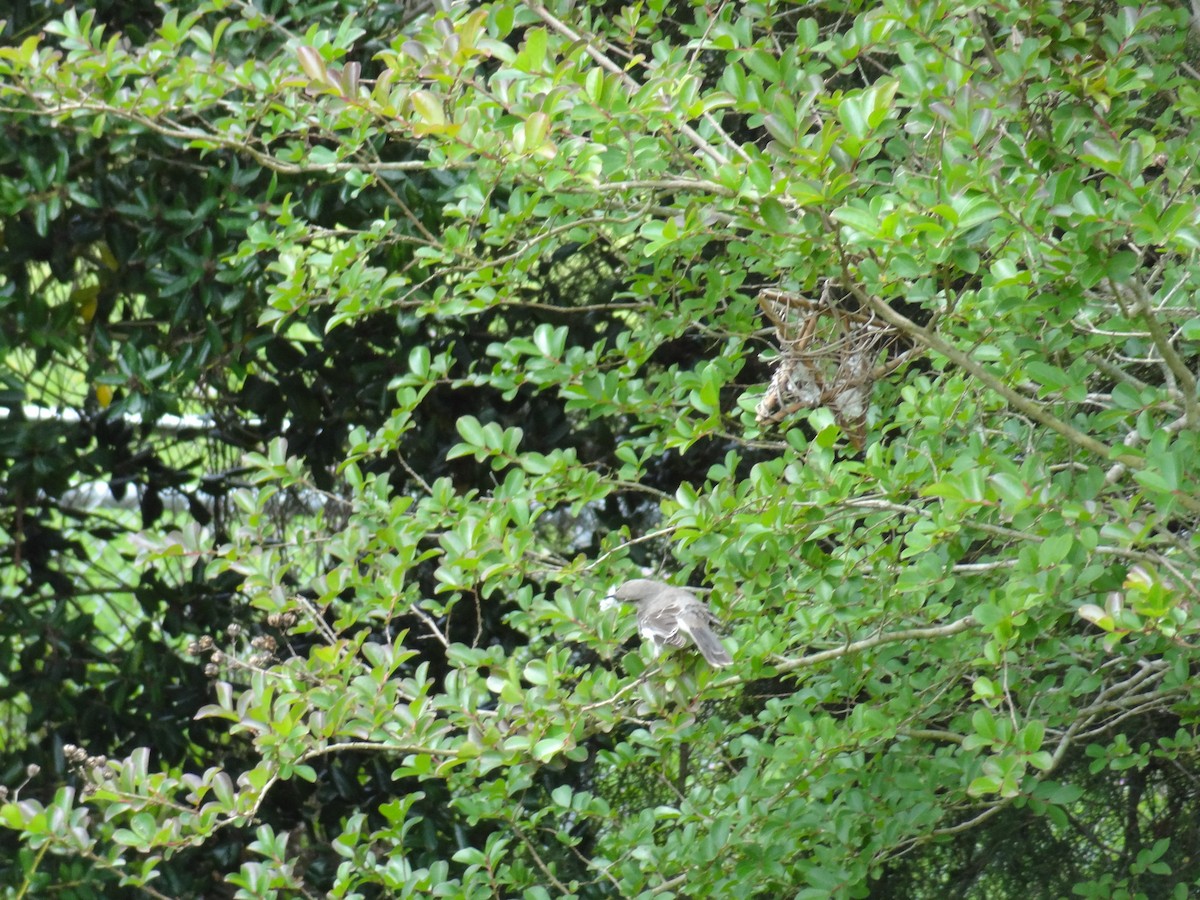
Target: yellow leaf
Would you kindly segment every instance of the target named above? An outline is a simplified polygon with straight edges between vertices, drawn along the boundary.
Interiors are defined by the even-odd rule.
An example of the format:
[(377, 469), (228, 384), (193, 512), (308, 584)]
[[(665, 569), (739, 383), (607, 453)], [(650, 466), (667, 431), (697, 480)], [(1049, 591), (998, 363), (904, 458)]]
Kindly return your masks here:
[(71, 292), (70, 299), (76, 306), (82, 319), (85, 324), (90, 324), (96, 313), (99, 289), (99, 285), (95, 284), (77, 288)]
[(445, 125), (446, 121), (445, 115), (441, 100), (429, 91), (420, 90), (412, 92), (411, 99), (415, 112), (424, 125), (435, 127)]
[(102, 240), (96, 246), (101, 261), (109, 270), (114, 272), (119, 269), (119, 263), (108, 244)]

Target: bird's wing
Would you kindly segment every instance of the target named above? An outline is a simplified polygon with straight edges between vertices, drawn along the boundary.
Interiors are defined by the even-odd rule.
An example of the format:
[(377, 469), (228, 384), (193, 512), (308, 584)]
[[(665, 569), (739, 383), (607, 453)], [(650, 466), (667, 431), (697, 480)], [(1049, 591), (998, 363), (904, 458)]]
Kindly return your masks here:
[(681, 611), (677, 619), (679, 630), (690, 637), (707, 661), (717, 668), (729, 665), (733, 661), (728, 652), (709, 626), (716, 622), (716, 618), (708, 608), (699, 602), (693, 602)]
[(658, 643), (664, 643), (681, 648), (685, 643), (684, 635), (680, 633), (680, 616), (687, 604), (696, 602), (690, 594), (677, 589), (663, 592), (650, 607), (639, 608), (638, 621), (639, 633), (645, 638)]
[(716, 623), (716, 618), (706, 607), (699, 603), (691, 603), (683, 606), (677, 613), (677, 617), (681, 629), (690, 634), (694, 631), (703, 628), (707, 628)]

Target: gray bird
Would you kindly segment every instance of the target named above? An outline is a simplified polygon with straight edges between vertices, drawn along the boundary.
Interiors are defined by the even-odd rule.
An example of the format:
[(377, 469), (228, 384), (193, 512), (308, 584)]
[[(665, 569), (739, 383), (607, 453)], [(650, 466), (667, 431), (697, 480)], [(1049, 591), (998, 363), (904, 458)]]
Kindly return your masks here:
[(639, 634), (651, 644), (654, 655), (658, 656), (664, 645), (682, 647), (686, 645), (685, 636), (690, 639), (711, 666), (721, 668), (732, 664), (732, 658), (710, 627), (719, 621), (705, 603), (686, 590), (650, 579), (634, 579), (620, 586), (604, 603), (609, 606), (612, 602), (631, 602), (637, 604), (637, 621)]

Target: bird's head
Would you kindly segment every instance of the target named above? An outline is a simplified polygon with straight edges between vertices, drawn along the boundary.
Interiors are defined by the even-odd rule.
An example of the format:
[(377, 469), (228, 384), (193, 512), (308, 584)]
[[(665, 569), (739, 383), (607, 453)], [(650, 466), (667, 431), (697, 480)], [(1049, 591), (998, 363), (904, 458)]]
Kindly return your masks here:
[(601, 601), (600, 608), (606, 610), (623, 603), (638, 603), (654, 596), (666, 585), (647, 579), (633, 579), (619, 586)]

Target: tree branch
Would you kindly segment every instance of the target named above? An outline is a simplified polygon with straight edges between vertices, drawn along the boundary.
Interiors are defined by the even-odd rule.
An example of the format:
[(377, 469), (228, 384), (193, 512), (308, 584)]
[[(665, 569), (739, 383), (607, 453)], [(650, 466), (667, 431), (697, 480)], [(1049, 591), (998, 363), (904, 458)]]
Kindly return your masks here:
[[(586, 53), (600, 66), (620, 79), (631, 92), (635, 92), (641, 87), (628, 73), (592, 44), (586, 37), (575, 31), (548, 11), (541, 2), (529, 4), (537, 15), (552, 29), (570, 41), (582, 44)], [(728, 165), (728, 159), (713, 147), (705, 138), (684, 122), (675, 122), (675, 127), (688, 138), (694, 147), (719, 166)], [(664, 110), (670, 110), (671, 106), (666, 96), (660, 91), (657, 98)]]
[[(847, 265), (843, 262), (842, 286), (862, 304), (872, 309), (885, 321), (939, 353), (1004, 398), (1014, 408), (1063, 437), (1077, 446), (1103, 459), (1115, 460), (1136, 471), (1146, 469), (1146, 459), (1136, 455), (1119, 452), (1050, 413), (1045, 407), (1022, 394), (994, 375), (979, 363), (934, 332), (922, 327), (895, 310), (883, 300), (867, 293), (850, 277)], [(1191, 512), (1200, 513), (1200, 498), (1193, 497), (1182, 491), (1174, 491), (1171, 496)], [(1192, 380), (1192, 395), (1196, 383)]]
[[(1197, 398), (1197, 385), (1195, 377), (1176, 351), (1170, 339), (1158, 321), (1151, 303), (1149, 293), (1141, 281), (1134, 279), (1132, 285), (1136, 305), (1144, 320), (1155, 346), (1168, 368), (1178, 380), (1183, 397), (1188, 429), (1194, 429), (1200, 421), (1200, 403)], [(1164, 303), (1178, 289), (1178, 285), (1167, 294)], [(1111, 287), (1115, 293), (1121, 289), (1114, 283)]]
[[(783, 673), (812, 666), (832, 659), (866, 650), (880, 645), (907, 640), (921, 640), (948, 636), (968, 630), (978, 624), (973, 616), (967, 616), (946, 625), (883, 633), (838, 647), (783, 662), (777, 666), (777, 672)], [(737, 679), (731, 679), (728, 683), (736, 683)], [(722, 686), (728, 682), (720, 682), (717, 686)]]

